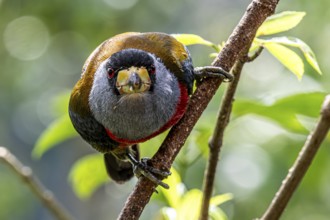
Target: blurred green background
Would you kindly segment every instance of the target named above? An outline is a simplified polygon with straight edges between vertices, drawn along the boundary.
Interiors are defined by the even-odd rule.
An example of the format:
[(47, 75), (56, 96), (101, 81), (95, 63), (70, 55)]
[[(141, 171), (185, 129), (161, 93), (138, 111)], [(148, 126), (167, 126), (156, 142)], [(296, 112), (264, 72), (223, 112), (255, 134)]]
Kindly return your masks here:
[[(25, 164), (31, 167), (41, 180), (69, 210), (75, 218), (80, 220), (99, 219), (115, 219), (124, 203), (136, 180), (131, 181), (123, 185), (117, 185), (111, 182), (101, 187), (88, 199), (80, 200), (74, 193), (68, 179), (70, 168), (80, 157), (95, 152), (79, 138), (70, 139), (47, 152), (38, 160), (32, 159), (31, 153), (37, 139), (42, 132), (58, 115), (53, 101), (59, 94), (68, 93), (80, 76), (82, 65), (92, 50), (104, 40), (116, 34), (128, 31), (157, 31), (169, 33), (195, 33), (213, 42), (219, 43), (226, 40), (241, 17), (250, 1), (238, 0), (234, 1), (226, 0), (165, 0), (161, 1), (147, 0), (97, 0), (93, 1), (63, 0), (0, 0), (0, 145), (7, 147)], [(329, 57), (330, 43), (330, 1), (324, 0), (313, 1), (303, 0), (280, 1), (277, 11), (295, 10), (307, 13), (300, 25), (285, 35), (298, 37), (310, 45), (316, 54), (321, 68), (324, 74), (320, 76), (306, 64), (305, 74), (301, 82), (266, 51), (254, 62), (246, 65), (239, 87), (237, 97), (237, 105), (233, 119), (227, 130), (216, 180), (216, 194), (233, 193), (234, 199), (220, 206), (230, 219), (250, 219), (260, 216), (268, 205), (316, 121), (322, 99), (326, 93), (330, 93), (330, 66)], [(319, 220), (328, 219), (330, 215), (330, 170), (329, 149), (330, 141), (328, 137), (299, 188), (290, 203), (282, 219)], [(204, 114), (175, 165), (188, 189), (201, 188), (207, 152), (207, 141), (212, 132), (224, 85), (221, 89)], [(0, 219), (19, 220), (45, 220), (53, 218), (26, 185), (4, 165), (0, 163)], [(213, 50), (202, 46), (189, 47), (196, 66), (208, 65), (213, 60), (208, 56)], [(158, 211), (164, 204), (161, 198), (154, 198), (147, 208), (140, 219), (156, 219)], [(271, 105), (287, 96), (289, 101), (285, 105), (281, 105), (274, 111), (260, 111), (253, 104)], [(156, 149), (143, 149), (145, 155), (151, 155)], [(281, 121), (282, 117), (288, 117), (289, 112), (291, 120)], [(145, 145), (156, 145), (155, 141)], [(300, 94), (296, 102), (291, 100), (296, 100), (296, 94)]]

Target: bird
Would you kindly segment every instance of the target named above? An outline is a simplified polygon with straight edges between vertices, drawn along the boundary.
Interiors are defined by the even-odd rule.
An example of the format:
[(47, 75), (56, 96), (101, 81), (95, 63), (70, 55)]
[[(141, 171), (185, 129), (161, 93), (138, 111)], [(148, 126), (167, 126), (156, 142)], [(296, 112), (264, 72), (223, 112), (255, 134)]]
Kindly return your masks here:
[(166, 33), (154, 32), (128, 32), (113, 36), (102, 43), (92, 52), (83, 65), (81, 77), (72, 89), (69, 104), (69, 116), (74, 127), (81, 137), (95, 149), (104, 154), (105, 167), (109, 177), (118, 183), (126, 182), (134, 176), (145, 176), (156, 184), (166, 188), (170, 187), (161, 180), (171, 174), (168, 170), (158, 170), (148, 164), (148, 158), (140, 159), (139, 144), (148, 140), (167, 130), (178, 122), (184, 114), (188, 106), (189, 98), (192, 93), (194, 81), (209, 75), (232, 80), (232, 75), (218, 67), (210, 67), (194, 69), (191, 56), (187, 48), (174, 37)]

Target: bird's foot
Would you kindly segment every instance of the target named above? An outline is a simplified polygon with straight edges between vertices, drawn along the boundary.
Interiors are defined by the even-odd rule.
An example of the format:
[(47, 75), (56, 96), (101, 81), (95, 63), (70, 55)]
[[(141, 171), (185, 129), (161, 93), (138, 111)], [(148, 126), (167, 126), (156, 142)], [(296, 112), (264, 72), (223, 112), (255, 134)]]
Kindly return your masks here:
[(223, 79), (223, 80), (227, 82), (231, 82), (234, 78), (234, 76), (230, 73), (226, 71), (220, 67), (214, 66), (206, 66), (204, 67), (197, 67), (194, 69), (194, 73), (196, 78), (201, 80), (203, 78), (210, 77), (214, 77), (218, 78), (219, 77)]
[(166, 189), (169, 189), (169, 185), (165, 183), (161, 180), (167, 177), (172, 173), (170, 171), (166, 171), (162, 170), (152, 167), (152, 165), (147, 163), (151, 160), (148, 158), (142, 158), (140, 161), (138, 160), (128, 152), (127, 155), (130, 161), (133, 165), (133, 171), (134, 173), (138, 178), (142, 176), (146, 177), (148, 179), (156, 184), (161, 186)]
[(156, 184), (161, 186), (166, 189), (169, 189), (169, 185), (163, 182), (162, 183), (162, 179), (167, 178), (171, 173), (170, 171), (166, 171), (154, 168), (149, 163), (148, 165), (149, 158), (143, 158), (136, 164), (134, 164), (134, 166), (133, 170), (136, 176), (138, 177), (143, 176), (147, 178)]

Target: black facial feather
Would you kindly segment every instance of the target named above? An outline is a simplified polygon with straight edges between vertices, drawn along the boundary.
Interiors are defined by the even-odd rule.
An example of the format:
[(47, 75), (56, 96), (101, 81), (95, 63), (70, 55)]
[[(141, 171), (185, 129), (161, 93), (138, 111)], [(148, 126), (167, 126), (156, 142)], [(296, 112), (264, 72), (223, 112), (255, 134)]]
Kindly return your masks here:
[(110, 67), (116, 70), (128, 68), (133, 66), (138, 67), (142, 67), (142, 66), (147, 68), (153, 65), (154, 61), (152, 57), (146, 52), (141, 50), (135, 49), (125, 49), (113, 54), (108, 61), (106, 65), (106, 68), (110, 68)]

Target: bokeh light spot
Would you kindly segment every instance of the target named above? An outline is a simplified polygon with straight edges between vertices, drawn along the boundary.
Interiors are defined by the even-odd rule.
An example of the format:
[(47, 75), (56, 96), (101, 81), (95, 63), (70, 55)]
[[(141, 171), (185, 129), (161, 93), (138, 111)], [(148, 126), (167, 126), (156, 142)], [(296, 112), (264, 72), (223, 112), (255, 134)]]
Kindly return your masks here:
[(90, 52), (86, 46), (88, 43), (87, 39), (79, 33), (72, 31), (64, 31), (60, 32), (52, 37), (47, 55), (48, 64), (53, 70), (59, 74), (75, 74), (79, 75), (81, 72), (81, 68), (85, 60), (88, 56)]
[(228, 156), (224, 158), (223, 163), (223, 168), (230, 182), (240, 188), (249, 189), (257, 189), (265, 180), (268, 175), (270, 168), (269, 156), (265, 151), (258, 147), (253, 145), (248, 145), (242, 148), (233, 150)]
[(3, 39), (5, 47), (11, 56), (16, 58), (20, 60), (32, 60), (36, 59), (42, 55), (46, 51), (49, 41), (49, 35), (48, 30), (44, 23), (39, 19), (35, 17), (31, 16), (24, 16), (16, 19), (10, 22), (7, 26), (4, 31)]

